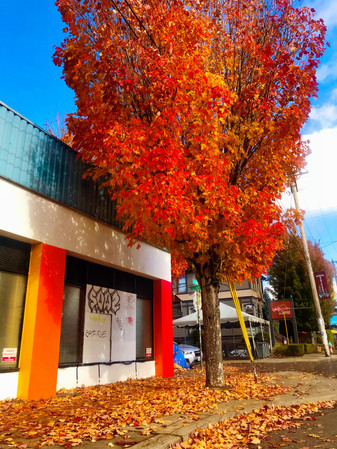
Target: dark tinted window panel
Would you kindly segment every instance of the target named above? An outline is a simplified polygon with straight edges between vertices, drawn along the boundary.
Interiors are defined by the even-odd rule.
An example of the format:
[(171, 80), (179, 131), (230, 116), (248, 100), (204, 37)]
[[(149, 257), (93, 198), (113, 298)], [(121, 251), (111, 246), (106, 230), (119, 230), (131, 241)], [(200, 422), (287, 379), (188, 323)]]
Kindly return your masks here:
[(65, 283), (75, 285), (84, 286), (87, 284), (109, 288), (137, 294), (137, 297), (141, 298), (152, 299), (153, 297), (153, 280), (135, 275), (108, 267), (79, 259), (71, 256), (67, 256), (65, 279)]
[(126, 292), (135, 293), (135, 276), (129, 273), (116, 270), (115, 275), (114, 289), (124, 291)]
[[(151, 300), (137, 298), (136, 325), (136, 358), (139, 359), (144, 359), (142, 358), (150, 359), (154, 357), (153, 338), (153, 304)], [(149, 356), (149, 349), (151, 353)]]
[(93, 285), (109, 288), (117, 288), (114, 285), (114, 271), (112, 268), (97, 264), (89, 263), (88, 266), (88, 272), (87, 283)]
[(137, 297), (142, 298), (149, 299), (153, 299), (153, 280), (145, 278), (138, 276), (136, 276), (136, 289)]
[(81, 259), (75, 258), (67, 255), (66, 264), (65, 279), (65, 283), (84, 286), (86, 282), (87, 262)]
[(23, 274), (28, 274), (29, 267), (30, 253), (31, 246), (26, 243), (10, 239), (0, 236), (0, 270)]
[(64, 290), (62, 314), (61, 333), (59, 363), (63, 364), (80, 363), (82, 358), (81, 356), (82, 338), (81, 340), (82, 330), (83, 303), (84, 297), (84, 288), (69, 285), (65, 285)]
[[(0, 271), (0, 352), (1, 357), (0, 362), (0, 370), (12, 368), (16, 368), (18, 364), (21, 334), (24, 311), (24, 307), (27, 279), (26, 275), (12, 273)], [(8, 357), (10, 351), (14, 351), (15, 359)]]

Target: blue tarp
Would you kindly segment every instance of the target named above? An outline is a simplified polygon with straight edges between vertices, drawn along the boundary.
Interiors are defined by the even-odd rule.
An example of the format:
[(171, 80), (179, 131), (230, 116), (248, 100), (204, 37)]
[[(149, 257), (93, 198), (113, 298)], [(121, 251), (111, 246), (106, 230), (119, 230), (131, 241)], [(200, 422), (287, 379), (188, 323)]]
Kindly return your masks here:
[(179, 347), (175, 344), (173, 344), (173, 351), (174, 359), (174, 363), (184, 368), (189, 369), (190, 369), (190, 367), (187, 363), (183, 354)]
[(330, 320), (330, 325), (337, 325), (337, 315), (334, 315)]

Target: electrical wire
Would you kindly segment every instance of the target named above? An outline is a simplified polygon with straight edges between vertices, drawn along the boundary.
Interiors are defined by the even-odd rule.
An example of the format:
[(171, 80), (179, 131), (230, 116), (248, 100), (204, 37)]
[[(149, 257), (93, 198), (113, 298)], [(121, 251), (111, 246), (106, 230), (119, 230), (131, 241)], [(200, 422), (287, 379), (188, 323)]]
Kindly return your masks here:
[(127, 0), (124, 0), (126, 4), (134, 15), (137, 20), (138, 21), (140, 25), (144, 30), (151, 41), (155, 46), (158, 50), (159, 52), (159, 48), (154, 40), (147, 30), (142, 22), (134, 11), (132, 7)]
[[(140, 25), (146, 33), (149, 38), (155, 47), (160, 51), (159, 48), (154, 40), (147, 30), (143, 23), (139, 18), (132, 7), (127, 0), (124, 0), (126, 4), (131, 11), (133, 15), (134, 15)], [(117, 2), (113, 0), (110, 0), (114, 7), (119, 13), (122, 17), (125, 22), (136, 38), (137, 39), (139, 39), (139, 37), (134, 29), (130, 23), (122, 12), (117, 4)]]
[(125, 22), (132, 32), (137, 39), (139, 39), (136, 33), (131, 25), (121, 11), (117, 5), (114, 0), (110, 0), (113, 5), (120, 14)]

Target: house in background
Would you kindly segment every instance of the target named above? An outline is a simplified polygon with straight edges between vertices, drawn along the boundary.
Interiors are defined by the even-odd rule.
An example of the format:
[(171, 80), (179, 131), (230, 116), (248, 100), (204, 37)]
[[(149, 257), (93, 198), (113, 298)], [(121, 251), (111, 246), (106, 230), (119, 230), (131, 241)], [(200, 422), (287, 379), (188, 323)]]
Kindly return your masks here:
[(170, 254), (145, 243), (138, 249), (127, 246), (121, 223), (116, 218), (116, 210), (108, 195), (93, 182), (82, 177), (86, 168), (72, 149), (11, 109), (0, 101), (0, 194), (2, 211), (0, 217), (0, 398), (38, 399), (52, 397), (58, 389), (109, 383), (130, 378), (142, 378), (154, 375), (168, 377), (174, 375), (173, 358), (171, 280)]
[[(173, 320), (186, 316), (196, 311), (195, 292), (193, 289), (193, 281), (195, 281), (195, 274), (191, 271), (187, 271), (184, 276), (173, 282), (172, 287), (172, 300)], [(242, 311), (253, 316), (263, 319), (262, 306), (263, 308), (263, 296), (262, 283), (261, 279), (257, 279), (253, 282), (245, 280), (242, 284), (235, 284)], [(196, 329), (174, 327), (173, 330), (174, 341), (179, 344), (182, 343), (198, 345), (198, 337)], [(222, 333), (223, 347), (233, 344), (233, 337), (236, 346), (243, 344), (241, 330), (237, 327), (230, 326), (226, 329), (223, 325)], [(234, 308), (234, 303), (232, 299), (228, 283), (220, 283), (219, 301)], [(259, 327), (251, 331), (255, 335), (263, 330)], [(268, 323), (266, 322), (264, 327), (268, 329)]]

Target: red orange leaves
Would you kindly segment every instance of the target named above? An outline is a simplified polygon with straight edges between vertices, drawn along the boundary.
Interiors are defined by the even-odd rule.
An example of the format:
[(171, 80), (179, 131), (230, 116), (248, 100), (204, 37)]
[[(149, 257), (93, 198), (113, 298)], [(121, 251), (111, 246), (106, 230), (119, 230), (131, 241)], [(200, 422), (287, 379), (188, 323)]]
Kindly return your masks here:
[(94, 179), (103, 179), (118, 201), (120, 216), (126, 220), (125, 230), (132, 224), (132, 239), (145, 239), (171, 250), (173, 261), (199, 256), (201, 263), (211, 249), (222, 259), (222, 273), (236, 280), (257, 276), (270, 264), (282, 234), (281, 211), (275, 203), (288, 179), (292, 179), (302, 166), (307, 148), (300, 140), (300, 130), (309, 113), (310, 99), (316, 92), (315, 70), (324, 49), (324, 24), (313, 19), (313, 12), (307, 8), (296, 9), (290, 0), (223, 2), (220, 11), (218, 1), (171, 0), (164, 2), (120, 2), (118, 10), (113, 9), (109, 0), (58, 0), (57, 5), (67, 26), (65, 40), (55, 51), (54, 62), (63, 66), (64, 79), (76, 94), (77, 112), (68, 119), (69, 132), (74, 136), (73, 146), (85, 161), (94, 165), (92, 173)]
[(255, 398), (266, 399), (274, 395), (283, 393), (286, 388), (276, 385), (267, 385), (268, 376), (261, 376), (262, 382), (256, 385), (251, 374), (241, 374), (236, 377), (237, 369), (227, 369), (228, 375), (224, 381), (230, 386), (229, 390), (212, 390), (204, 387), (205, 381), (204, 375), (194, 370), (192, 374), (179, 375), (171, 379), (154, 378), (121, 382), (110, 385), (76, 389), (62, 392), (55, 398), (49, 400), (32, 402), (14, 401), (0, 401), (0, 444), (16, 447), (38, 447), (55, 444), (67, 447), (79, 445), (83, 441), (96, 441), (102, 439), (118, 441), (126, 440), (128, 430), (142, 425), (144, 436), (152, 432), (152, 426), (165, 425), (164, 416), (178, 414), (198, 421), (200, 413), (216, 410), (218, 402), (227, 401), (231, 399), (242, 399)]
[[(302, 424), (295, 420), (301, 420), (307, 416), (320, 410), (331, 408), (337, 403), (334, 401), (327, 402), (309, 403), (289, 407), (275, 406), (271, 407), (265, 406), (260, 409), (253, 412), (239, 415), (235, 417), (210, 426), (203, 430), (198, 430), (187, 439), (189, 440), (174, 446), (175, 449), (182, 448), (186, 449), (207, 448), (237, 449), (247, 448), (251, 445), (259, 445), (262, 440), (266, 438), (269, 432), (297, 427)], [(293, 441), (284, 436), (283, 441)], [(315, 438), (317, 435), (308, 435)]]

